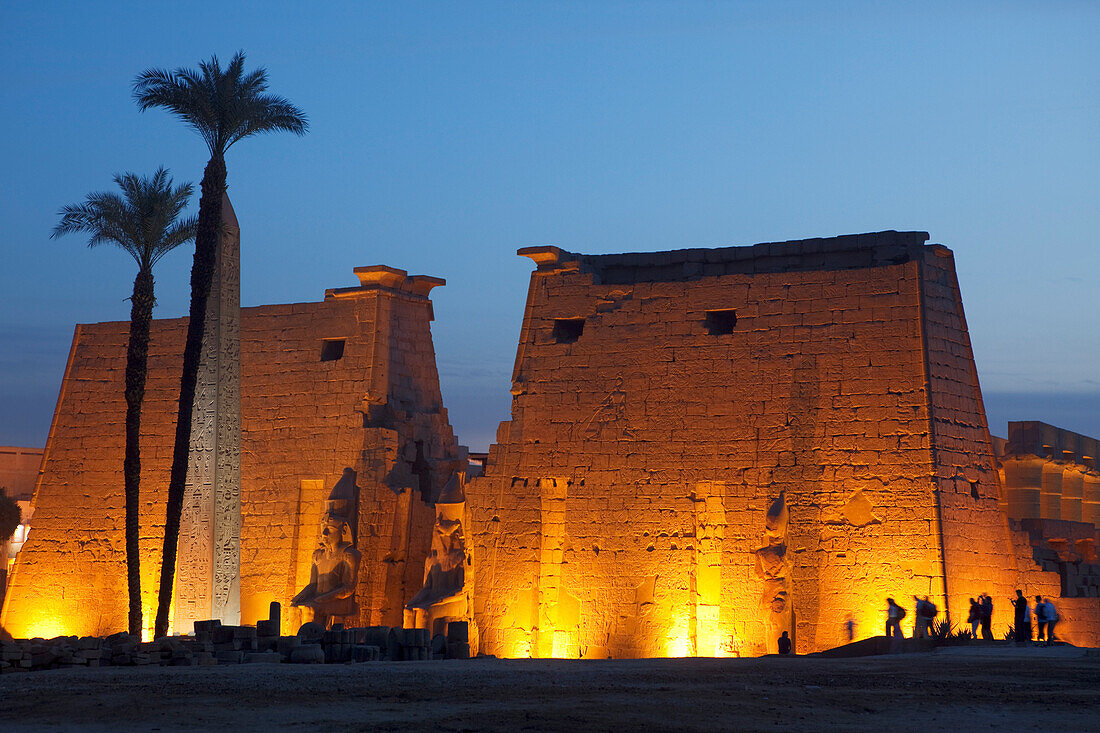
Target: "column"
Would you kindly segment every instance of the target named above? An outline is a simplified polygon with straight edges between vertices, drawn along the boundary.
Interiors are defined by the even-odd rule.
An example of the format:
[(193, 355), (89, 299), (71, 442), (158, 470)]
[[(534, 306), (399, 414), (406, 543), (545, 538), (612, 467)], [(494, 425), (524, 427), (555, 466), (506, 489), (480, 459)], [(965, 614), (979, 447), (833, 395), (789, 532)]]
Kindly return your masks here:
[(1041, 479), (1040, 509), (1042, 519), (1049, 519), (1056, 520), (1061, 519), (1061, 509), (1062, 483), (1065, 466), (1061, 461), (1051, 461), (1043, 464)]
[(1090, 469), (1083, 475), (1082, 506), (1082, 514), (1081, 521), (1091, 523), (1100, 530), (1100, 474), (1094, 469)]
[(1004, 474), (1004, 492), (1009, 517), (1015, 519), (1039, 518), (1041, 514), (1041, 494), (1043, 467), (1047, 460), (1031, 455), (1008, 456), (1003, 460)]
[(1062, 479), (1062, 487), (1060, 507), (1061, 519), (1076, 522), (1082, 522), (1082, 507), (1084, 474), (1082, 467), (1070, 464), (1066, 466)]

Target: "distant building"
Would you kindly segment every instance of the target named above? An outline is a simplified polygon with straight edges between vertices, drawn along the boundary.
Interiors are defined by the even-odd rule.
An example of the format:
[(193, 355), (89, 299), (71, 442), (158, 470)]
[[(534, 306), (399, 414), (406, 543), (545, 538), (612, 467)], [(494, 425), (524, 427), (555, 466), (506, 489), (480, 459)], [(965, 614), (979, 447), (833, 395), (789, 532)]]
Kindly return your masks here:
[(30, 523), (33, 509), (32, 501), (35, 485), (38, 478), (43, 456), (43, 449), (37, 448), (0, 446), (0, 489), (5, 490), (8, 496), (16, 500), (21, 510), (22, 523), (11, 540), (8, 549), (8, 561), (11, 563), (25, 540)]
[(26, 539), (29, 530), (32, 512), (32, 499), (42, 460), (43, 450), (38, 448), (0, 446), (0, 489), (17, 502), (21, 513), (21, 522), (6, 547), (0, 546), (0, 610), (5, 596), (7, 577), (18, 553)]
[(995, 441), (1003, 489), (1002, 507), (1013, 524), (1028, 533), (1035, 559), (1046, 570), (1057, 572), (1061, 580), (1061, 595), (1076, 598), (1100, 598), (1100, 559), (1097, 552), (1100, 541), (1100, 474), (1097, 470), (1097, 459), (1100, 454), (1100, 441), (1037, 421), (1008, 423), (1008, 439)]

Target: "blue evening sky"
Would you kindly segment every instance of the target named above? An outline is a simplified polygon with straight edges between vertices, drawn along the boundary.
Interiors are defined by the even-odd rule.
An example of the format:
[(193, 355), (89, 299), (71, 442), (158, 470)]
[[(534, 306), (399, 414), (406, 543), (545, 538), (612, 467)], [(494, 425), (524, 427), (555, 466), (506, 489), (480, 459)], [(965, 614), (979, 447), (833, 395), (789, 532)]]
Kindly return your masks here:
[[(197, 136), (160, 110), (139, 114), (130, 96), (133, 77), (147, 67), (195, 66), (202, 58), (245, 50), (249, 66), (266, 65), (273, 89), (302, 107), (312, 122), (308, 136), (273, 135), (244, 141), (228, 154), (230, 192), (242, 229), (242, 298), (244, 305), (319, 300), (326, 288), (354, 284), (353, 266), (384, 264), (448, 279), (434, 294), (437, 318), (433, 330), (445, 399), (461, 442), (484, 450), (508, 412), (510, 377), (531, 263), (514, 255), (518, 247), (547, 244), (589, 253), (719, 246), (890, 229), (924, 230), (954, 250), (992, 430), (1003, 435), (1007, 419), (1039, 419), (1100, 437), (1100, 318), (1097, 183), (1100, 166), (1100, 4), (1089, 2), (676, 2), (109, 3), (5, 1), (0, 8), (0, 224), (0, 444), (43, 446), (75, 323), (127, 319), (134, 264), (119, 250), (86, 248), (78, 236), (48, 240), (59, 207), (111, 186), (112, 173), (169, 167), (178, 181), (199, 181), (208, 154)], [(158, 317), (176, 317), (187, 312), (190, 253), (179, 250), (158, 266)]]

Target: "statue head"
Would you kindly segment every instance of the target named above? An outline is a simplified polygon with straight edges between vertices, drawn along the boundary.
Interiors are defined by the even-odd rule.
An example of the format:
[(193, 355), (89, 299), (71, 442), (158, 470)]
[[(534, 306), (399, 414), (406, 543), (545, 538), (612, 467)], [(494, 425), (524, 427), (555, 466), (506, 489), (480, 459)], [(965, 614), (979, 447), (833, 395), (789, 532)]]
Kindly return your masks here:
[(766, 532), (778, 537), (786, 536), (789, 513), (785, 503), (785, 492), (780, 492), (777, 498), (770, 504), (765, 517), (765, 526)]
[[(358, 504), (359, 489), (356, 483), (356, 472), (350, 468), (345, 468), (341, 478), (330, 492), (322, 518), (322, 529), (321, 546), (334, 550), (344, 539), (344, 529), (350, 530), (350, 544), (357, 545)], [(327, 542), (329, 537), (333, 537), (331, 547)]]
[(320, 546), (329, 552), (334, 552), (340, 548), (342, 544), (346, 544), (344, 538), (344, 533), (348, 525), (346, 520), (338, 516), (327, 513), (323, 518), (322, 523), (320, 541)]

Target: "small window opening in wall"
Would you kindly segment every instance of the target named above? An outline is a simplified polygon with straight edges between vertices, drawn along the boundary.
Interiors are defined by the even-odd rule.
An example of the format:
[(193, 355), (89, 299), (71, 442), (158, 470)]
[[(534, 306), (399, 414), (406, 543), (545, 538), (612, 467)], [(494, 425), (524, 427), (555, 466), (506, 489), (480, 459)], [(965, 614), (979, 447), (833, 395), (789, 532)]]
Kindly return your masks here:
[(736, 311), (732, 309), (706, 311), (706, 317), (705, 322), (708, 332), (712, 335), (723, 335), (732, 333), (737, 322)]
[(326, 339), (322, 341), (321, 357), (320, 361), (333, 361), (341, 359), (344, 353), (345, 339)]
[(981, 498), (978, 487), (979, 483), (978, 481), (970, 481), (971, 493), (970, 491), (972, 499), (977, 500)]
[(577, 341), (583, 332), (585, 321), (582, 317), (577, 319), (555, 319), (555, 323), (553, 333), (554, 338), (557, 343), (572, 343)]

